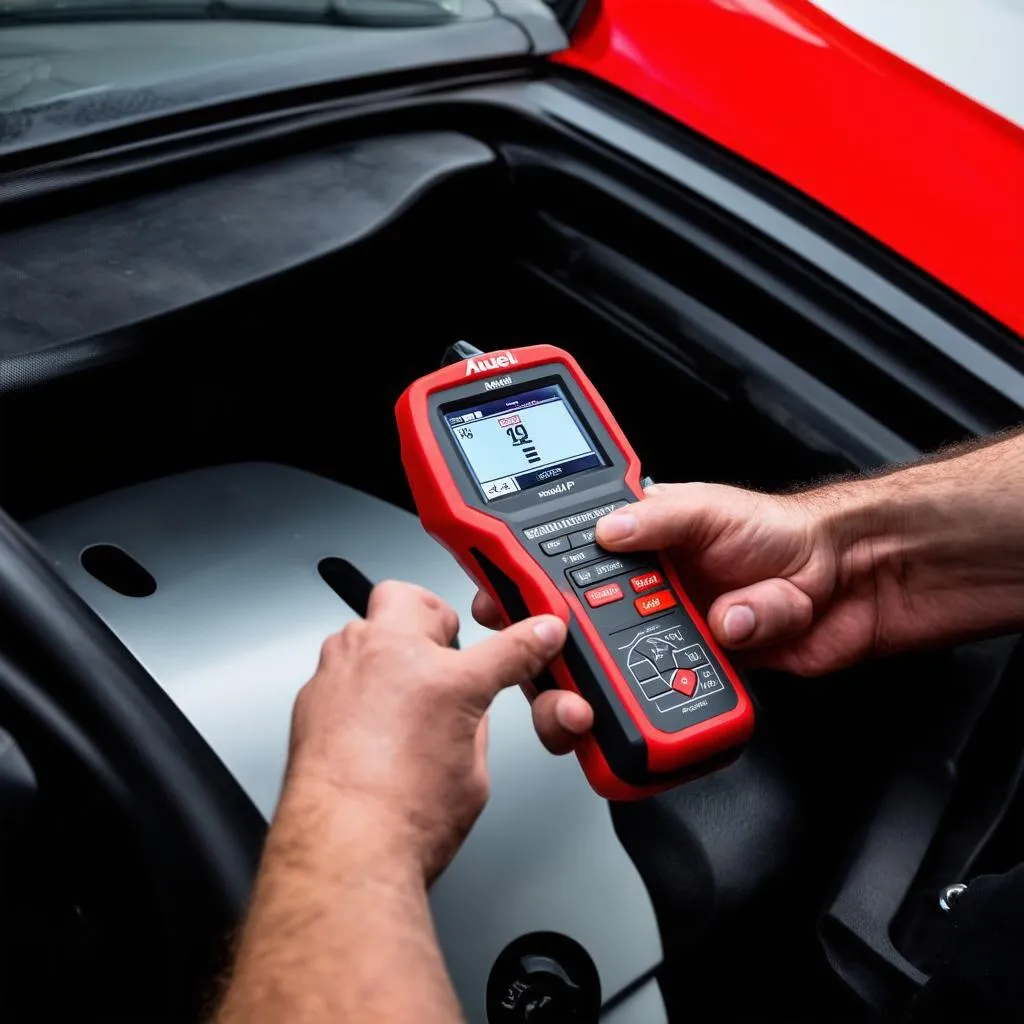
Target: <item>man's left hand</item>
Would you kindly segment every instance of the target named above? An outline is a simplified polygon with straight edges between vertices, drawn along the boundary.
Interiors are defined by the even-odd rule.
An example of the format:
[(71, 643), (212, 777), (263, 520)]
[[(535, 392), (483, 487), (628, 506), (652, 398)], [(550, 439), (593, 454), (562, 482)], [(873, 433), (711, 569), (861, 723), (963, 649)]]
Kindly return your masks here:
[(294, 710), (288, 788), (313, 789), (344, 810), (389, 848), (383, 852), (414, 856), (428, 883), (449, 863), (487, 801), (489, 787), (485, 757), (487, 737), (486, 711), (501, 688), (535, 678), (562, 649), (566, 628), (554, 615), (527, 619), (461, 652), (450, 648), (458, 628), (457, 614), (435, 595), (416, 585), (387, 581), (373, 590), (366, 619), (351, 623), (324, 643), (317, 671), (299, 694)]

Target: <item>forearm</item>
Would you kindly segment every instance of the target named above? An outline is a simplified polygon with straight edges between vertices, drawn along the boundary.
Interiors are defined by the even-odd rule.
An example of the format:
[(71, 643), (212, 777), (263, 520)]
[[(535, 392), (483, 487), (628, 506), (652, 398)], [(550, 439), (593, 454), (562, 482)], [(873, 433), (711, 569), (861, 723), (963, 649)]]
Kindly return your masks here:
[(290, 782), (287, 787), (268, 840), (249, 918), (243, 933), (234, 975), (216, 1020), (218, 1024), (322, 1024), (417, 1022), (421, 1024), (451, 1024), (463, 1020), (437, 945), (421, 870), (376, 819), (358, 806), (344, 806), (333, 793), (299, 782)]
[(840, 566), (841, 585), (875, 587), (881, 614), (877, 627), (879, 650), (1024, 628), (1024, 434), (1019, 434), (951, 457), (942, 455), (891, 473), (822, 489), (817, 496), (833, 537)]

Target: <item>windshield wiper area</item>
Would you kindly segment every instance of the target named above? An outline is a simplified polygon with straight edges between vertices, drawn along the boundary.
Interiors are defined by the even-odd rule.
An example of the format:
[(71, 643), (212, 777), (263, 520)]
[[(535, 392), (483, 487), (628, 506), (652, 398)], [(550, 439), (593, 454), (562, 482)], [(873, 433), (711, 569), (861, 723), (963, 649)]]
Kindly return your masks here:
[(462, 12), (463, 0), (112, 0), (6, 0), (0, 3), (0, 25), (109, 20), (146, 20), (211, 19), (272, 20), (387, 28), (438, 25), (458, 19)]

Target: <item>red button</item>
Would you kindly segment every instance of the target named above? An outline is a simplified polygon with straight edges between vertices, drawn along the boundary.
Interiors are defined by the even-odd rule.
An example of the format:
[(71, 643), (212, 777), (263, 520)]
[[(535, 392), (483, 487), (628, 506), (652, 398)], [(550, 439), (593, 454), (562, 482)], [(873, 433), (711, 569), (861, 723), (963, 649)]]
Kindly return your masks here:
[(629, 582), (633, 590), (638, 593), (648, 590), (655, 586), (664, 585), (664, 580), (661, 574), (655, 571), (634, 576), (630, 578)]
[(672, 592), (666, 589), (650, 595), (634, 599), (634, 605), (641, 616), (648, 616), (665, 609), (675, 606), (677, 602)]
[(698, 678), (696, 672), (691, 669), (677, 669), (673, 675), (671, 683), (672, 688), (688, 697), (692, 697), (698, 684)]
[(624, 596), (622, 589), (618, 583), (611, 583), (587, 591), (584, 595), (588, 603), (592, 607), (598, 607), (621, 600)]

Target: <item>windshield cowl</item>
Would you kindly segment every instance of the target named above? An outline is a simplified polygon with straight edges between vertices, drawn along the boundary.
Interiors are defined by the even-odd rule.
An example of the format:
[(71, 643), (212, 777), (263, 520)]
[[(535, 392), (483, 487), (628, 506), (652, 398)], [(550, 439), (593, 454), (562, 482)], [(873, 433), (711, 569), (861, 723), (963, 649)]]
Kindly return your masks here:
[(445, 24), (463, 16), (466, 4), (461, 0), (113, 0), (8, 0), (0, 5), (0, 24), (100, 20), (206, 18), (272, 19), (285, 21), (314, 22), (381, 28), (423, 26)]

